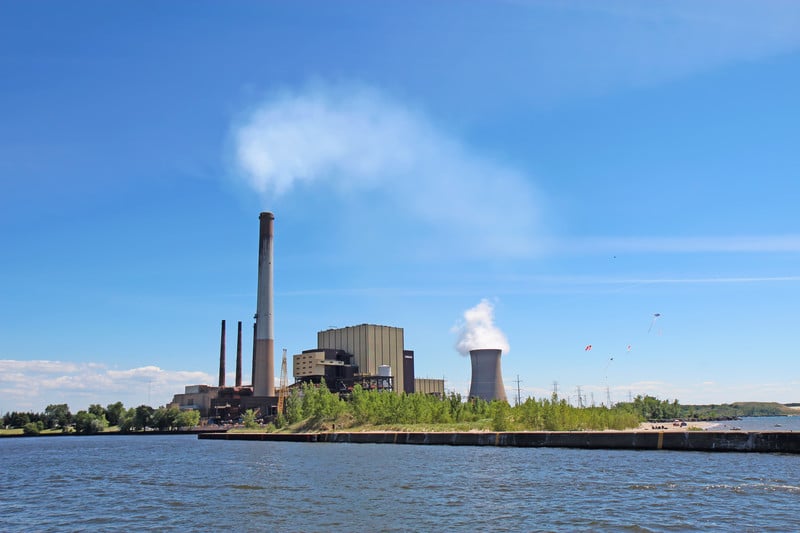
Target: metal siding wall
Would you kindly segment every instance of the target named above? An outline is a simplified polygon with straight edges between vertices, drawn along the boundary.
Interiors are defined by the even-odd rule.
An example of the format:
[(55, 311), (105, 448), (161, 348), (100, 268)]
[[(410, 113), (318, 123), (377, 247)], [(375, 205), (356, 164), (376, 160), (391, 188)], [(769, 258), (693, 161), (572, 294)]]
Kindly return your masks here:
[(375, 372), (370, 370), (369, 347), (369, 330), (365, 327), (361, 327), (358, 332), (358, 348), (360, 356), (363, 362), (364, 368), (360, 371), (363, 373), (373, 373)]
[(415, 378), (415, 386), (416, 392), (427, 394), (432, 394), (437, 393), (443, 396), (444, 394), (444, 380), (433, 378)]
[(404, 369), (403, 346), (403, 330), (401, 329), (393, 328), (394, 338), (392, 353), (392, 371), (394, 375), (394, 388), (397, 393), (404, 393)]
[(355, 364), (359, 366), (359, 372), (371, 375), (377, 375), (379, 365), (389, 365), (394, 379), (394, 386), (396, 393), (404, 392), (404, 361), (403, 357), (404, 343), (404, 332), (402, 328), (364, 324), (360, 325), (318, 332), (318, 348), (340, 349), (353, 354)]

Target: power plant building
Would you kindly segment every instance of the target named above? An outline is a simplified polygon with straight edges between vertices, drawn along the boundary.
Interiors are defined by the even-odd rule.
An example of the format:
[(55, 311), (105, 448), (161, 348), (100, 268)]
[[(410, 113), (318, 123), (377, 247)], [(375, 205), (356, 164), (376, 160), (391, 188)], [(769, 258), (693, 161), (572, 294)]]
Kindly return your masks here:
[(415, 384), (415, 392), (432, 395), (443, 398), (445, 394), (444, 385), (444, 379), (419, 378), (415, 378), (414, 382)]
[[(414, 378), (414, 351), (404, 349), (404, 332), (402, 328), (370, 324), (329, 329), (317, 332), (317, 347), (293, 356), (293, 374), (296, 382), (325, 383), (331, 391), (345, 393), (358, 383), (366, 389), (392, 391), (399, 394), (419, 392), (444, 396), (444, 380)], [(273, 274), (274, 215), (270, 212), (262, 212), (259, 216), (259, 242), (257, 295), (253, 342), (252, 385), (242, 385), (242, 323), (237, 324), (237, 353), (235, 387), (225, 387), (226, 365), (226, 325), (224, 319), (221, 324), (219, 370), (219, 386), (199, 385), (187, 386), (184, 393), (175, 395), (170, 405), (184, 409), (197, 409), (203, 417), (215, 417), (221, 419), (235, 419), (251, 408), (260, 417), (268, 417), (277, 413), (278, 398), (275, 394)]]
[[(389, 367), (394, 386), (394, 391), (398, 393), (414, 393), (413, 360), (413, 352), (404, 350), (404, 329), (395, 327), (369, 324), (362, 324), (356, 326), (320, 331), (317, 335), (317, 348), (321, 350), (328, 349), (339, 350), (353, 355), (353, 364), (358, 367), (359, 373), (373, 376), (377, 376), (381, 367)], [(411, 380), (405, 379), (407, 375)]]
[(213, 401), (217, 399), (220, 388), (202, 384), (200, 385), (193, 385), (185, 386), (184, 394), (174, 394), (172, 401), (166, 407), (174, 407), (183, 410), (195, 410), (199, 411), (201, 417), (207, 417), (212, 413), (211, 406)]

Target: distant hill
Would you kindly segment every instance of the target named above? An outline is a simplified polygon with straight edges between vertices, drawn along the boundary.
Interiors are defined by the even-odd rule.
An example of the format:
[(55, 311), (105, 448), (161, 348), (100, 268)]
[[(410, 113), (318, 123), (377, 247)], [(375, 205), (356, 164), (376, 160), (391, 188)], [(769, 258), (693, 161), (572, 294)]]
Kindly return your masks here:
[(791, 407), (796, 406), (800, 407), (800, 404), (782, 404), (775, 402), (736, 402), (729, 404), (685, 405), (681, 405), (681, 416), (684, 418), (701, 419), (710, 419), (729, 418), (751, 416), (772, 416), (795, 415), (800, 414), (798, 410)]

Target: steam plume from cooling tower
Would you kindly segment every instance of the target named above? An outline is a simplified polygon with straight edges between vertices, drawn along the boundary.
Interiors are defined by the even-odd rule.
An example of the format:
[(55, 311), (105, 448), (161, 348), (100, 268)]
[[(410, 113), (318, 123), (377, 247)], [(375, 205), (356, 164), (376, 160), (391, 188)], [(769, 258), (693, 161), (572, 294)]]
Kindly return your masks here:
[(496, 349), (508, 354), (510, 348), (506, 336), (494, 323), (494, 306), (486, 299), (482, 299), (480, 303), (464, 312), (463, 319), (453, 329), (458, 336), (455, 346), (458, 352), (465, 356), (469, 355), (471, 350)]

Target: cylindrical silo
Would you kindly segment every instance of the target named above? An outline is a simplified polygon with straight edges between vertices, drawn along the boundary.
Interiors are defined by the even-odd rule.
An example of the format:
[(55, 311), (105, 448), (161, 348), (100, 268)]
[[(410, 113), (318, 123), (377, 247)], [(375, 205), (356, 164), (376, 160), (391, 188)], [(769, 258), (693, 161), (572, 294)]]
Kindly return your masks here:
[(472, 367), (472, 375), (469, 396), (471, 398), (480, 398), (487, 401), (498, 400), (507, 401), (502, 378), (500, 358), (501, 359), (502, 350), (498, 349), (479, 349), (470, 351), (470, 355)]

